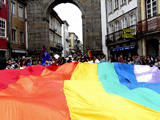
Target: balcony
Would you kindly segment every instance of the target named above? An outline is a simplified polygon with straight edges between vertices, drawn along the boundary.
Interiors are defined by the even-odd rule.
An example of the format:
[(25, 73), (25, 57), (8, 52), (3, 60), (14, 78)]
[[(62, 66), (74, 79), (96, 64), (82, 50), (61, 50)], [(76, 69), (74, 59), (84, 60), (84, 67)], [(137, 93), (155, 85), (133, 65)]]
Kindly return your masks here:
[(142, 21), (141, 21), (137, 24), (139, 24), (139, 29), (140, 29), (142, 34), (147, 33), (155, 32), (160, 29), (160, 23), (159, 25), (160, 21), (159, 15), (156, 16), (152, 17), (148, 19), (146, 19)]
[(55, 43), (51, 41), (50, 42), (50, 47), (54, 47), (52, 48), (56, 47), (56, 43)]
[(55, 48), (59, 50), (63, 50), (63, 47), (61, 43), (57, 43), (50, 41), (50, 47), (51, 47), (55, 49)]
[[(120, 40), (124, 40), (124, 38), (122, 38), (123, 31), (121, 28), (121, 30), (114, 32), (110, 34), (106, 35), (106, 44), (109, 44)], [(132, 33), (129, 34), (133, 34), (133, 38), (137, 37), (137, 35), (139, 32), (137, 25), (132, 25), (134, 26), (130, 26), (124, 29), (132, 29), (135, 31)]]
[(63, 47), (61, 43), (56, 43), (56, 48), (61, 49), (59, 50), (63, 50)]

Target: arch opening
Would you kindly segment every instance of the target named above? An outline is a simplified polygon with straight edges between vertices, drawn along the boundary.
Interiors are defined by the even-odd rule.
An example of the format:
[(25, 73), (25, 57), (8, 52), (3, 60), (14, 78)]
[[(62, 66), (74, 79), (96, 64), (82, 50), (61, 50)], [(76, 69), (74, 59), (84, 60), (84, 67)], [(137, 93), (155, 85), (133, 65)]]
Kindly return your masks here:
[[(68, 32), (76, 33), (73, 35), (77, 36), (77, 41), (81, 41), (82, 44), (83, 42), (83, 23), (82, 14), (84, 13), (83, 10), (83, 9), (80, 3), (76, 1), (70, 0), (52, 0), (54, 1), (50, 1), (44, 5), (44, 9), (45, 7), (43, 14), (43, 21), (46, 23), (47, 20), (48, 24), (51, 19), (50, 18), (50, 13), (53, 11), (55, 11), (63, 22), (64, 19), (64, 21), (66, 20), (70, 27), (68, 28), (71, 28)], [(72, 6), (73, 10), (69, 10), (71, 11), (65, 14), (68, 14), (68, 16), (66, 16), (66, 18), (62, 17), (61, 16), (56, 10), (55, 8), (60, 6), (63, 5), (61, 6), (69, 5), (69, 3), (71, 8)], [(84, 48), (82, 47), (78, 48), (77, 44), (75, 48), (76, 54), (77, 54), (77, 51), (79, 51), (78, 53), (81, 53), (82, 55), (82, 51), (80, 49)], [(62, 12), (60, 11), (64, 11), (68, 9), (64, 7), (59, 11), (61, 14)], [(65, 47), (64, 45), (63, 34), (62, 37), (62, 45)], [(76, 22), (75, 17), (77, 17), (77, 13), (79, 15), (77, 19), (79, 20)], [(65, 53), (64, 49), (63, 48), (62, 55), (63, 56), (65, 56), (64, 52)], [(71, 18), (72, 16), (72, 20), (70, 19), (67, 19), (69, 15), (69, 17)], [(73, 50), (69, 50), (70, 55), (71, 53), (71, 51)], [(74, 10), (78, 12), (74, 13), (76, 12), (73, 12)], [(79, 24), (76, 25), (76, 23), (79, 23)], [(73, 14), (73, 16), (71, 15), (69, 14)], [(48, 35), (51, 36), (53, 35)], [(50, 32), (49, 34), (51, 34)]]
[(76, 0), (75, 1), (71, 0), (53, 0), (45, 4), (43, 10), (42, 8), (43, 12), (42, 10), (43, 15), (43, 19), (44, 18), (48, 20), (49, 18), (48, 13), (50, 13), (53, 9), (54, 7), (60, 4), (65, 3), (69, 3), (73, 4), (79, 8), (82, 13), (82, 18), (84, 18), (84, 10), (81, 4), (82, 3), (80, 3)]

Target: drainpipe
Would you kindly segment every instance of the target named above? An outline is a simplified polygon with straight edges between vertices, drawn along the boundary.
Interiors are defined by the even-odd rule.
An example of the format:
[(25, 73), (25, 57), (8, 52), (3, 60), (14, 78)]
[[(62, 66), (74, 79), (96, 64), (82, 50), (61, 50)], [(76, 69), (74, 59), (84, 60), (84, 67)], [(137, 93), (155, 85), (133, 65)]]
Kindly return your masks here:
[(7, 47), (9, 47), (8, 55), (9, 53), (8, 58), (11, 59), (11, 55), (10, 44), (10, 38), (11, 40), (10, 36), (11, 32), (10, 34), (10, 23), (9, 18), (10, 20), (9, 7), (9, 0), (7, 0), (7, 7), (8, 13), (7, 11), (8, 17), (8, 21), (7, 19), (8, 27), (8, 38), (9, 38)]
[[(146, 0), (145, 0), (145, 19), (146, 19), (146, 32), (148, 32), (148, 21), (147, 21), (147, 8), (146, 8)], [(146, 47), (146, 49), (145, 49), (145, 57), (147, 53), (146, 40), (145, 40), (145, 47)], [(145, 39), (145, 38), (144, 38)]]
[[(12, 5), (12, 7), (11, 7), (11, 27), (10, 27), (10, 39), (9, 39), (9, 59), (11, 59), (11, 40), (12, 40), (12, 19), (13, 19), (13, 4), (12, 3), (13, 1), (11, 0), (11, 5)], [(9, 4), (8, 4), (8, 9), (9, 9)], [(8, 17), (10, 17), (10, 15)], [(10, 3), (8, 2), (8, 3)]]
[(106, 7), (106, 0), (101, 0), (101, 21), (102, 25), (101, 23), (102, 37), (102, 50), (105, 55), (106, 55), (106, 56), (108, 60), (108, 49), (105, 43), (106, 43), (106, 41), (105, 37), (107, 34), (107, 23), (106, 10), (107, 12)]
[(28, 55), (28, 32), (27, 19), (27, 10), (25, 6), (25, 20), (26, 32), (26, 45), (27, 57)]
[(144, 0), (145, 2), (145, 13), (146, 25), (146, 32), (148, 32), (148, 26), (147, 15), (147, 11), (146, 4), (146, 0)]

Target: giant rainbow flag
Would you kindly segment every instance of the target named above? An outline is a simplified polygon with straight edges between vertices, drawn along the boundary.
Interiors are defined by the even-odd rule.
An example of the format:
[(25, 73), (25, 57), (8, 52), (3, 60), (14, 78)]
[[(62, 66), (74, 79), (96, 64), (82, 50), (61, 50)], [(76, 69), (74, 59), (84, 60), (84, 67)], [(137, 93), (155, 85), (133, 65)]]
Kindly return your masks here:
[(160, 73), (158, 68), (154, 67), (135, 65), (131, 65), (119, 63), (111, 63), (107, 62), (98, 64), (90, 63), (82, 63), (74, 62), (72, 63), (67, 63), (62, 66), (58, 67), (54, 67), (32, 66), (26, 68), (22, 70), (4, 70), (0, 71), (0, 120), (160, 120)]

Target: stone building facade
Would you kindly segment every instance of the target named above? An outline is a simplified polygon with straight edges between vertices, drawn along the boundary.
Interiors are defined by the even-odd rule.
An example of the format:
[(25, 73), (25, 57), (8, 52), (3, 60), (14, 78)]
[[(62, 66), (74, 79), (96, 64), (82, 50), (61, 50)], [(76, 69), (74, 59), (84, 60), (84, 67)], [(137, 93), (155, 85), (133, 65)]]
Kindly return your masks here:
[(145, 56), (149, 55), (154, 58), (158, 56), (160, 56), (160, 1), (158, 0), (141, 0), (141, 6), (142, 4), (141, 11), (141, 21), (139, 23), (140, 28), (141, 32), (141, 42), (142, 46), (143, 56)]
[(49, 14), (53, 9), (56, 5), (63, 3), (70, 3), (74, 4), (81, 10), (82, 14), (83, 34), (83, 42), (84, 48), (83, 46), (84, 52), (85, 52), (89, 50), (97, 51), (98, 52), (102, 52), (102, 43), (101, 24), (101, 2), (98, 0), (25, 0), (27, 4), (28, 28), (28, 34), (29, 48), (29, 52), (36, 50), (37, 53), (36, 54), (38, 55), (42, 49), (42, 46), (45, 45), (48, 51), (50, 51), (49, 38)]
[[(19, 0), (13, 0), (13, 2), (9, 1), (9, 7), (10, 5), (9, 9), (10, 17), (9, 15), (10, 19), (10, 29), (11, 27), (11, 19), (12, 19), (12, 26), (12, 30), (8, 30), (11, 31), (13, 32), (11, 32), (12, 36), (10, 39), (11, 39), (11, 58), (15, 59), (13, 60), (18, 60), (19, 57), (26, 56), (27, 54), (26, 45), (28, 44), (27, 41), (28, 37), (27, 39), (27, 28), (26, 21), (27, 23), (26, 14), (26, 5), (23, 1)], [(13, 13), (12, 18), (11, 17), (11, 12), (12, 6), (13, 4)]]

